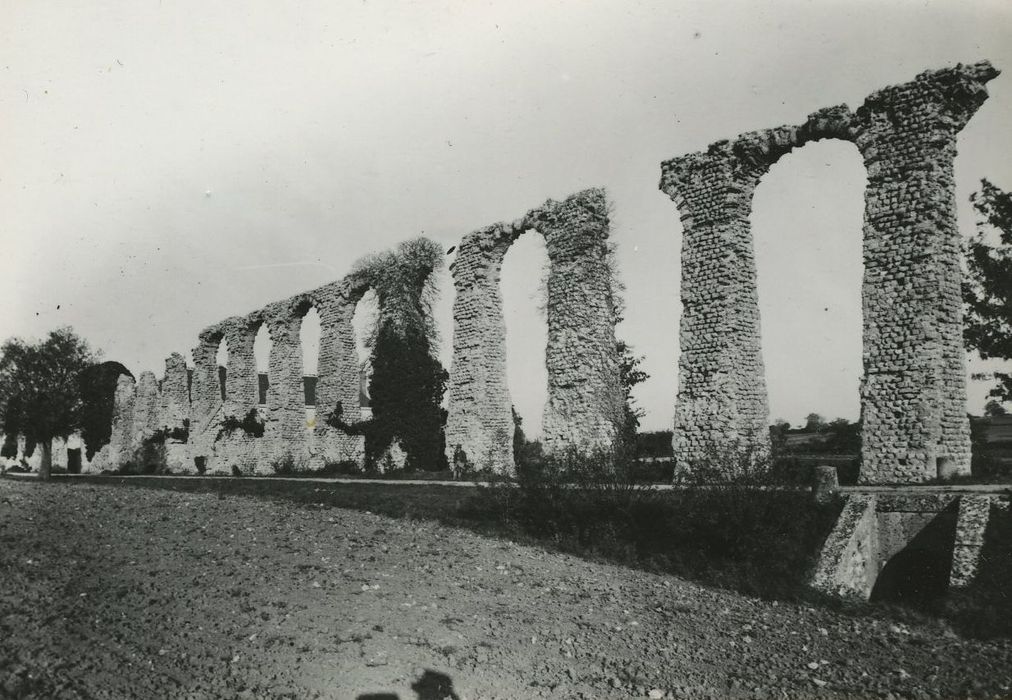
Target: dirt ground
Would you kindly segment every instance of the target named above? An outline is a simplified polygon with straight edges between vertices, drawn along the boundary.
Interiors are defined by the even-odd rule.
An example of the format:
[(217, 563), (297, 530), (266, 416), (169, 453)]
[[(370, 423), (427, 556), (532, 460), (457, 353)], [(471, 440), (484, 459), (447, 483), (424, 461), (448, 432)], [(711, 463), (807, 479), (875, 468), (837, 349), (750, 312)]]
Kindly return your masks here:
[(47, 698), (347, 698), (369, 700), (460, 698), (588, 698), (1009, 697), (1012, 693), (1012, 643), (962, 640), (939, 626), (920, 627), (791, 604), (762, 601), (677, 579), (578, 559), (427, 522), (260, 498), (75, 483), (1, 479), (0, 484), (0, 696)]

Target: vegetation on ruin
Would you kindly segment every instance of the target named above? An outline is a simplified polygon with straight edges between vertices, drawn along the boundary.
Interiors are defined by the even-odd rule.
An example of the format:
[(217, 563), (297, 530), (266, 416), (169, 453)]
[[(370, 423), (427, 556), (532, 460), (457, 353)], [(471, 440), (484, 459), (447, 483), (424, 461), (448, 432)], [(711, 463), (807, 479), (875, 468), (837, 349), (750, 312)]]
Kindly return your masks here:
[(52, 459), (51, 440), (57, 437), (65, 438), (82, 427), (85, 405), (80, 388), (81, 375), (95, 363), (95, 355), (85, 340), (76, 335), (70, 327), (53, 330), (44, 340), (32, 343), (18, 338), (9, 338), (0, 348), (0, 417), (5, 435), (24, 435), (28, 442), (38, 444), (42, 451), (40, 478), (49, 478)]
[[(626, 452), (635, 452), (640, 420), (646, 413), (636, 404), (632, 394), (633, 388), (649, 379), (649, 375), (639, 367), (644, 358), (635, 354), (630, 344), (621, 339), (616, 339), (616, 352), (619, 364), (619, 378), (623, 401), (623, 413), (619, 429), (620, 449)], [(616, 326), (623, 320), (625, 307), (624, 293), (625, 287), (618, 272), (616, 243), (612, 242), (608, 246), (606, 258), (612, 295), (612, 302)]]
[[(985, 179), (981, 181), (981, 190), (972, 195), (971, 200), (980, 218), (977, 233), (965, 244), (968, 273), (963, 285), (964, 312), (964, 338), (968, 347), (978, 351), (982, 358), (1012, 359), (1012, 193), (1003, 191)], [(991, 375), (977, 375), (973, 378), (992, 378), (997, 382), (989, 394), (993, 397), (1006, 402), (1012, 400), (1012, 372), (995, 372)]]
[(274, 473), (280, 476), (290, 476), (304, 472), (306, 465), (306, 461), (289, 452), (271, 461), (271, 467)]
[(256, 407), (252, 407), (241, 420), (233, 415), (228, 415), (223, 418), (216, 436), (215, 441), (239, 431), (250, 437), (263, 437), (265, 428), (265, 424), (263, 420), (259, 415)]
[(81, 373), (80, 382), (81, 397), (83, 402), (80, 427), (81, 435), (86, 447), (86, 456), (89, 461), (102, 447), (110, 442), (116, 387), (120, 375), (132, 376), (128, 369), (119, 362), (107, 361), (89, 366)]
[(405, 470), (445, 470), (444, 439), (445, 411), (440, 407), (448, 375), (435, 356), (438, 336), (433, 320), (432, 308), (437, 292), (434, 274), (443, 266), (443, 251), (437, 244), (423, 237), (402, 243), (394, 250), (367, 257), (358, 264), (354, 273), (369, 281), (378, 296), (381, 311), (367, 339), (372, 358), (372, 376), (370, 382), (372, 418), (366, 421), (350, 422), (345, 420), (340, 402), (325, 420), (328, 424), (350, 433), (365, 435), (367, 470), (375, 470), (396, 441), (406, 453)]

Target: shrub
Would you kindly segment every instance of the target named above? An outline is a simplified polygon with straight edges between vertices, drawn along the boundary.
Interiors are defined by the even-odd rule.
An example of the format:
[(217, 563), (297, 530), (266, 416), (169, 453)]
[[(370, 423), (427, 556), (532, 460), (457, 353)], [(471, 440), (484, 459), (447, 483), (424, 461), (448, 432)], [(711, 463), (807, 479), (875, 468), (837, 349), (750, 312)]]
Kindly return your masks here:
[(258, 438), (264, 436), (265, 425), (263, 421), (259, 416), (255, 407), (249, 410), (245, 416), (241, 420), (231, 415), (225, 416), (222, 421), (215, 439), (216, 441), (239, 430), (251, 437)]
[(294, 475), (295, 474), (305, 472), (308, 465), (307, 460), (303, 457), (298, 457), (289, 452), (279, 458), (272, 460), (271, 466), (275, 474), (282, 476)]
[(841, 506), (839, 502), (817, 505), (808, 491), (782, 484), (767, 462), (746, 454), (725, 453), (724, 462), (696, 464), (691, 474), (682, 474), (680, 487), (664, 491), (636, 482), (641, 469), (628, 456), (602, 451), (588, 453), (573, 451), (518, 464), (515, 484), (501, 479), (477, 490), (471, 501), (461, 505), (460, 514), (469, 519), (495, 523), (509, 534), (545, 542), (563, 550), (672, 573), (760, 596), (794, 598), (804, 595), (808, 571)]
[(341, 475), (360, 475), (362, 472), (362, 467), (356, 460), (329, 461), (325, 462), (324, 467), (319, 472), (320, 476)]
[(258, 462), (255, 454), (248, 454), (241, 457), (236, 464), (232, 466), (232, 472), (234, 476), (253, 476), (257, 474)]
[(168, 472), (167, 455), (165, 445), (165, 440), (168, 433), (165, 429), (159, 429), (142, 439), (141, 443), (136, 447), (131, 455), (116, 471), (120, 474), (164, 474)]

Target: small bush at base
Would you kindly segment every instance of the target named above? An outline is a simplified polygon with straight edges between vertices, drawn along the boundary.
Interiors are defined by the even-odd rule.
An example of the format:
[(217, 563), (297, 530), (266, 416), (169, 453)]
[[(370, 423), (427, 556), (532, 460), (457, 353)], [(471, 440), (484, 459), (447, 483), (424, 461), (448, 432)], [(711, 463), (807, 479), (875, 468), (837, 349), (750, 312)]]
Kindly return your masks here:
[(288, 453), (272, 461), (271, 466), (275, 474), (282, 476), (291, 475), (304, 470), (305, 467), (304, 460), (299, 460), (292, 453)]
[(763, 597), (796, 598), (804, 596), (807, 576), (818, 550), (840, 511), (840, 502), (818, 505), (807, 490), (786, 487), (774, 477), (768, 463), (748, 456), (728, 456), (726, 462), (695, 465), (691, 474), (682, 475), (682, 488), (664, 492), (635, 482), (635, 464), (607, 453), (585, 454), (574, 452), (517, 465), (516, 484), (500, 481), (481, 488), (459, 508), (460, 517), (496, 524), (510, 535), (531, 538), (573, 553), (592, 556), (671, 573)]
[(351, 460), (342, 460), (334, 462), (330, 461), (325, 463), (323, 468), (317, 473), (321, 476), (354, 476), (362, 474), (363, 470), (361, 466), (357, 461)]

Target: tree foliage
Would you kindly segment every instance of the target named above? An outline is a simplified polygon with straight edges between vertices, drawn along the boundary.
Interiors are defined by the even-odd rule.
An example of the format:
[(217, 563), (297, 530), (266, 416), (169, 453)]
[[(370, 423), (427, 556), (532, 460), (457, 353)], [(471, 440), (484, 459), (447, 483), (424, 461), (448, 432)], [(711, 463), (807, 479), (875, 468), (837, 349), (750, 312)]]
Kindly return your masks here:
[[(616, 339), (616, 351), (619, 361), (619, 381), (624, 401), (622, 421), (620, 428), (620, 441), (628, 449), (635, 453), (640, 419), (646, 414), (636, 404), (631, 392), (635, 386), (649, 379), (649, 375), (639, 367), (644, 357), (635, 355), (630, 345), (624, 340)], [(625, 308), (624, 296), (626, 288), (618, 273), (617, 248), (615, 242), (610, 242), (607, 248), (606, 259), (612, 298), (611, 300), (616, 326), (623, 320)]]
[(805, 430), (809, 431), (818, 432), (825, 430), (827, 424), (824, 418), (819, 414), (815, 413), (811, 413), (806, 416), (806, 421)]
[(94, 363), (94, 355), (85, 341), (77, 336), (70, 327), (53, 330), (46, 339), (33, 344), (17, 338), (8, 339), (0, 349), (0, 410), (5, 434), (23, 434), (27, 441), (41, 445), (43, 450), (42, 476), (48, 476), (51, 440), (56, 437), (67, 437), (81, 427), (84, 403), (80, 391), (80, 379), (83, 372)]
[(989, 417), (995, 417), (1008, 415), (1008, 412), (1000, 402), (996, 400), (990, 400), (985, 405), (984, 412), (984, 416)]
[(85, 444), (87, 460), (91, 460), (95, 454), (110, 441), (112, 425), (115, 393), (119, 376), (124, 374), (133, 377), (128, 369), (119, 362), (108, 361), (90, 365), (81, 372), (79, 382), (82, 405), (80, 426), (81, 436)]
[[(966, 255), (968, 274), (963, 284), (964, 318), (964, 340), (969, 348), (977, 350), (982, 358), (1012, 359), (1012, 193), (1004, 192), (985, 179), (981, 183), (981, 190), (971, 195), (971, 201), (979, 216), (976, 234), (966, 243)], [(995, 372), (992, 376), (997, 382), (990, 392), (989, 396), (1005, 401), (1012, 400), (1012, 373)]]
[(631, 449), (635, 449), (640, 420), (646, 413), (637, 405), (631, 394), (633, 387), (647, 380), (650, 376), (639, 367), (644, 357), (635, 355), (629, 345), (625, 341), (617, 340), (616, 347), (619, 358), (619, 373), (620, 383), (624, 396), (624, 408), (621, 436), (624, 445)]
[(437, 294), (434, 275), (443, 265), (443, 249), (429, 239), (419, 238), (400, 244), (396, 250), (367, 257), (356, 268), (355, 273), (376, 292), (380, 309), (373, 328), (369, 331), (367, 346), (371, 348), (372, 373), (370, 384), (372, 419), (348, 424), (342, 420), (340, 406), (327, 419), (328, 423), (348, 432), (365, 435), (367, 466), (374, 467), (396, 440), (406, 453), (406, 470), (437, 470), (445, 467), (444, 442), (445, 411), (440, 406), (448, 375), (435, 356), (438, 336), (432, 317), (432, 307)]

